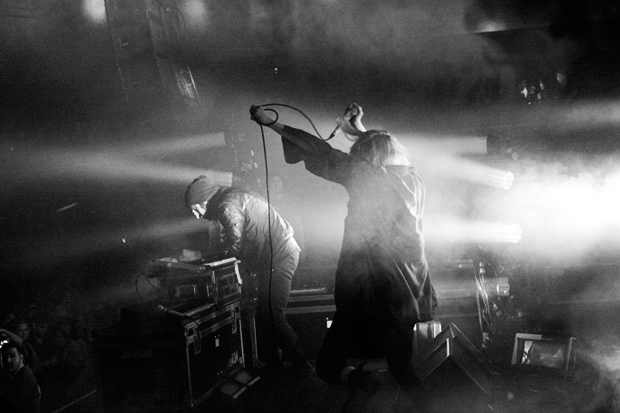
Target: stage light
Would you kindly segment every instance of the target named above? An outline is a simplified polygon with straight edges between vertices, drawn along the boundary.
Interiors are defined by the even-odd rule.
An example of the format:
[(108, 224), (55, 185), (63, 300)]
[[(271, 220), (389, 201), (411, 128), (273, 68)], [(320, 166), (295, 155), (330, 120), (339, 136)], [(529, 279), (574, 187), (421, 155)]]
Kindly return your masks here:
[(182, 14), (183, 20), (188, 27), (198, 32), (203, 32), (211, 22), (211, 18), (205, 1), (201, 0), (184, 0), (179, 5), (179, 10)]
[(106, 16), (105, 4), (104, 0), (82, 0), (82, 10), (85, 15), (92, 23), (99, 24), (105, 22)]
[(488, 185), (494, 187), (502, 189), (507, 190), (511, 188), (514, 182), (514, 175), (511, 171), (490, 170), (489, 179)]
[(511, 172), (509, 171), (505, 173), (504, 176), (502, 183), (503, 188), (506, 190), (510, 189), (514, 181), (514, 174)]
[(575, 260), (592, 253), (593, 249), (606, 252), (616, 250), (620, 243), (620, 172), (616, 166), (617, 162), (614, 156), (572, 160), (570, 174), (562, 162), (539, 163), (531, 161), (521, 165), (518, 177), (518, 185), (513, 185), (509, 191), (472, 199), (475, 204), (469, 211), (473, 211), (476, 217), (483, 217), (488, 220), (508, 222), (518, 222), (522, 228), (522, 236), (527, 238), (527, 244), (539, 254), (553, 260)]

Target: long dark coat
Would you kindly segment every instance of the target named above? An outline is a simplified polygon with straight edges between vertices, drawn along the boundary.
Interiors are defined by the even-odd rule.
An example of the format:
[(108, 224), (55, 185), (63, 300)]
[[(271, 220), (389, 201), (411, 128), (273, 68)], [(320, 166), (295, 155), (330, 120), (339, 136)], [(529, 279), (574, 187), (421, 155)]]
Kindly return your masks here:
[(406, 166), (377, 167), (366, 161), (333, 148), (326, 142), (304, 131), (286, 126), (286, 131), (304, 142), (303, 148), (293, 144), (283, 138), (285, 160), (289, 163), (305, 162), (306, 169), (317, 176), (342, 185), (349, 195), (348, 212), (345, 223), (342, 247), (336, 274), (335, 297), (337, 311), (352, 314), (365, 314), (373, 319), (392, 324), (409, 324), (432, 319), (437, 301), (425, 255), (422, 221), (425, 199), (425, 186), (413, 168)]

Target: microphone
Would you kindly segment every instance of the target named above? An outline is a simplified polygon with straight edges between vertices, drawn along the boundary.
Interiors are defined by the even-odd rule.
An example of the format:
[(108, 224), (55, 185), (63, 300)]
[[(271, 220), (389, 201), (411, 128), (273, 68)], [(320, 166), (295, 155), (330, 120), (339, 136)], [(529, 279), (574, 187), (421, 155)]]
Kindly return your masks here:
[(343, 115), (337, 119), (338, 124), (334, 130), (329, 136), (328, 140), (333, 138), (337, 134), (341, 131), (345, 123), (350, 121), (352, 117), (358, 114), (358, 110), (353, 105), (349, 105), (346, 109)]
[(162, 306), (163, 305), (159, 305), (155, 308), (159, 311), (163, 313), (177, 317), (183, 319), (188, 317), (184, 314), (173, 310)]

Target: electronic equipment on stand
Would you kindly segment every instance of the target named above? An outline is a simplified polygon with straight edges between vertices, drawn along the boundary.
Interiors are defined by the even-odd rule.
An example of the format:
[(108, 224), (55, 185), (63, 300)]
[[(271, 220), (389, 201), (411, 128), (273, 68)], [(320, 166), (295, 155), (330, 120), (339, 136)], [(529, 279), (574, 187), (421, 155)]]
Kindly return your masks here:
[(164, 260), (152, 260), (149, 264), (149, 278), (157, 278), (163, 291), (171, 302), (192, 301), (201, 301), (205, 303), (212, 303), (219, 306), (240, 299), (241, 295), (241, 279), (238, 267), (239, 261), (234, 257), (212, 262), (172, 262)]
[(186, 308), (194, 304), (212, 303), (219, 307), (232, 302), (240, 301), (241, 315), (241, 323), (244, 335), (245, 367), (252, 367), (258, 365), (258, 356), (255, 320), (256, 292), (256, 281), (251, 273), (242, 277), (239, 265), (240, 261), (233, 257), (206, 262), (202, 261), (184, 262), (171, 262), (164, 260), (153, 260), (149, 263), (150, 267), (149, 277), (156, 277), (170, 304), (171, 308)]
[(157, 278), (165, 298), (156, 302), (144, 302), (121, 309), (119, 323), (93, 332), (101, 394), (106, 412), (121, 412), (144, 408), (161, 413), (179, 408), (193, 408), (204, 403), (215, 390), (236, 398), (259, 379), (247, 373), (243, 342), (241, 296), (241, 284), (237, 259), (231, 258), (212, 262), (171, 262), (163, 260), (154, 260), (149, 263), (149, 278)]

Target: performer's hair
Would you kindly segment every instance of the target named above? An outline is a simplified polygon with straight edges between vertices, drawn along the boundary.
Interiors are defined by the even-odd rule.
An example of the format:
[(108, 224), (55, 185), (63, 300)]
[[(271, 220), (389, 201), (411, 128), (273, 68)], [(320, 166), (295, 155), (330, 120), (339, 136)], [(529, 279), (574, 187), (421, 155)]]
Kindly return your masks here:
[(410, 164), (406, 149), (398, 142), (396, 138), (390, 135), (387, 131), (381, 130), (369, 130), (360, 134), (359, 138), (355, 141), (350, 150), (350, 155), (363, 158), (377, 166), (400, 165), (408, 165)]

